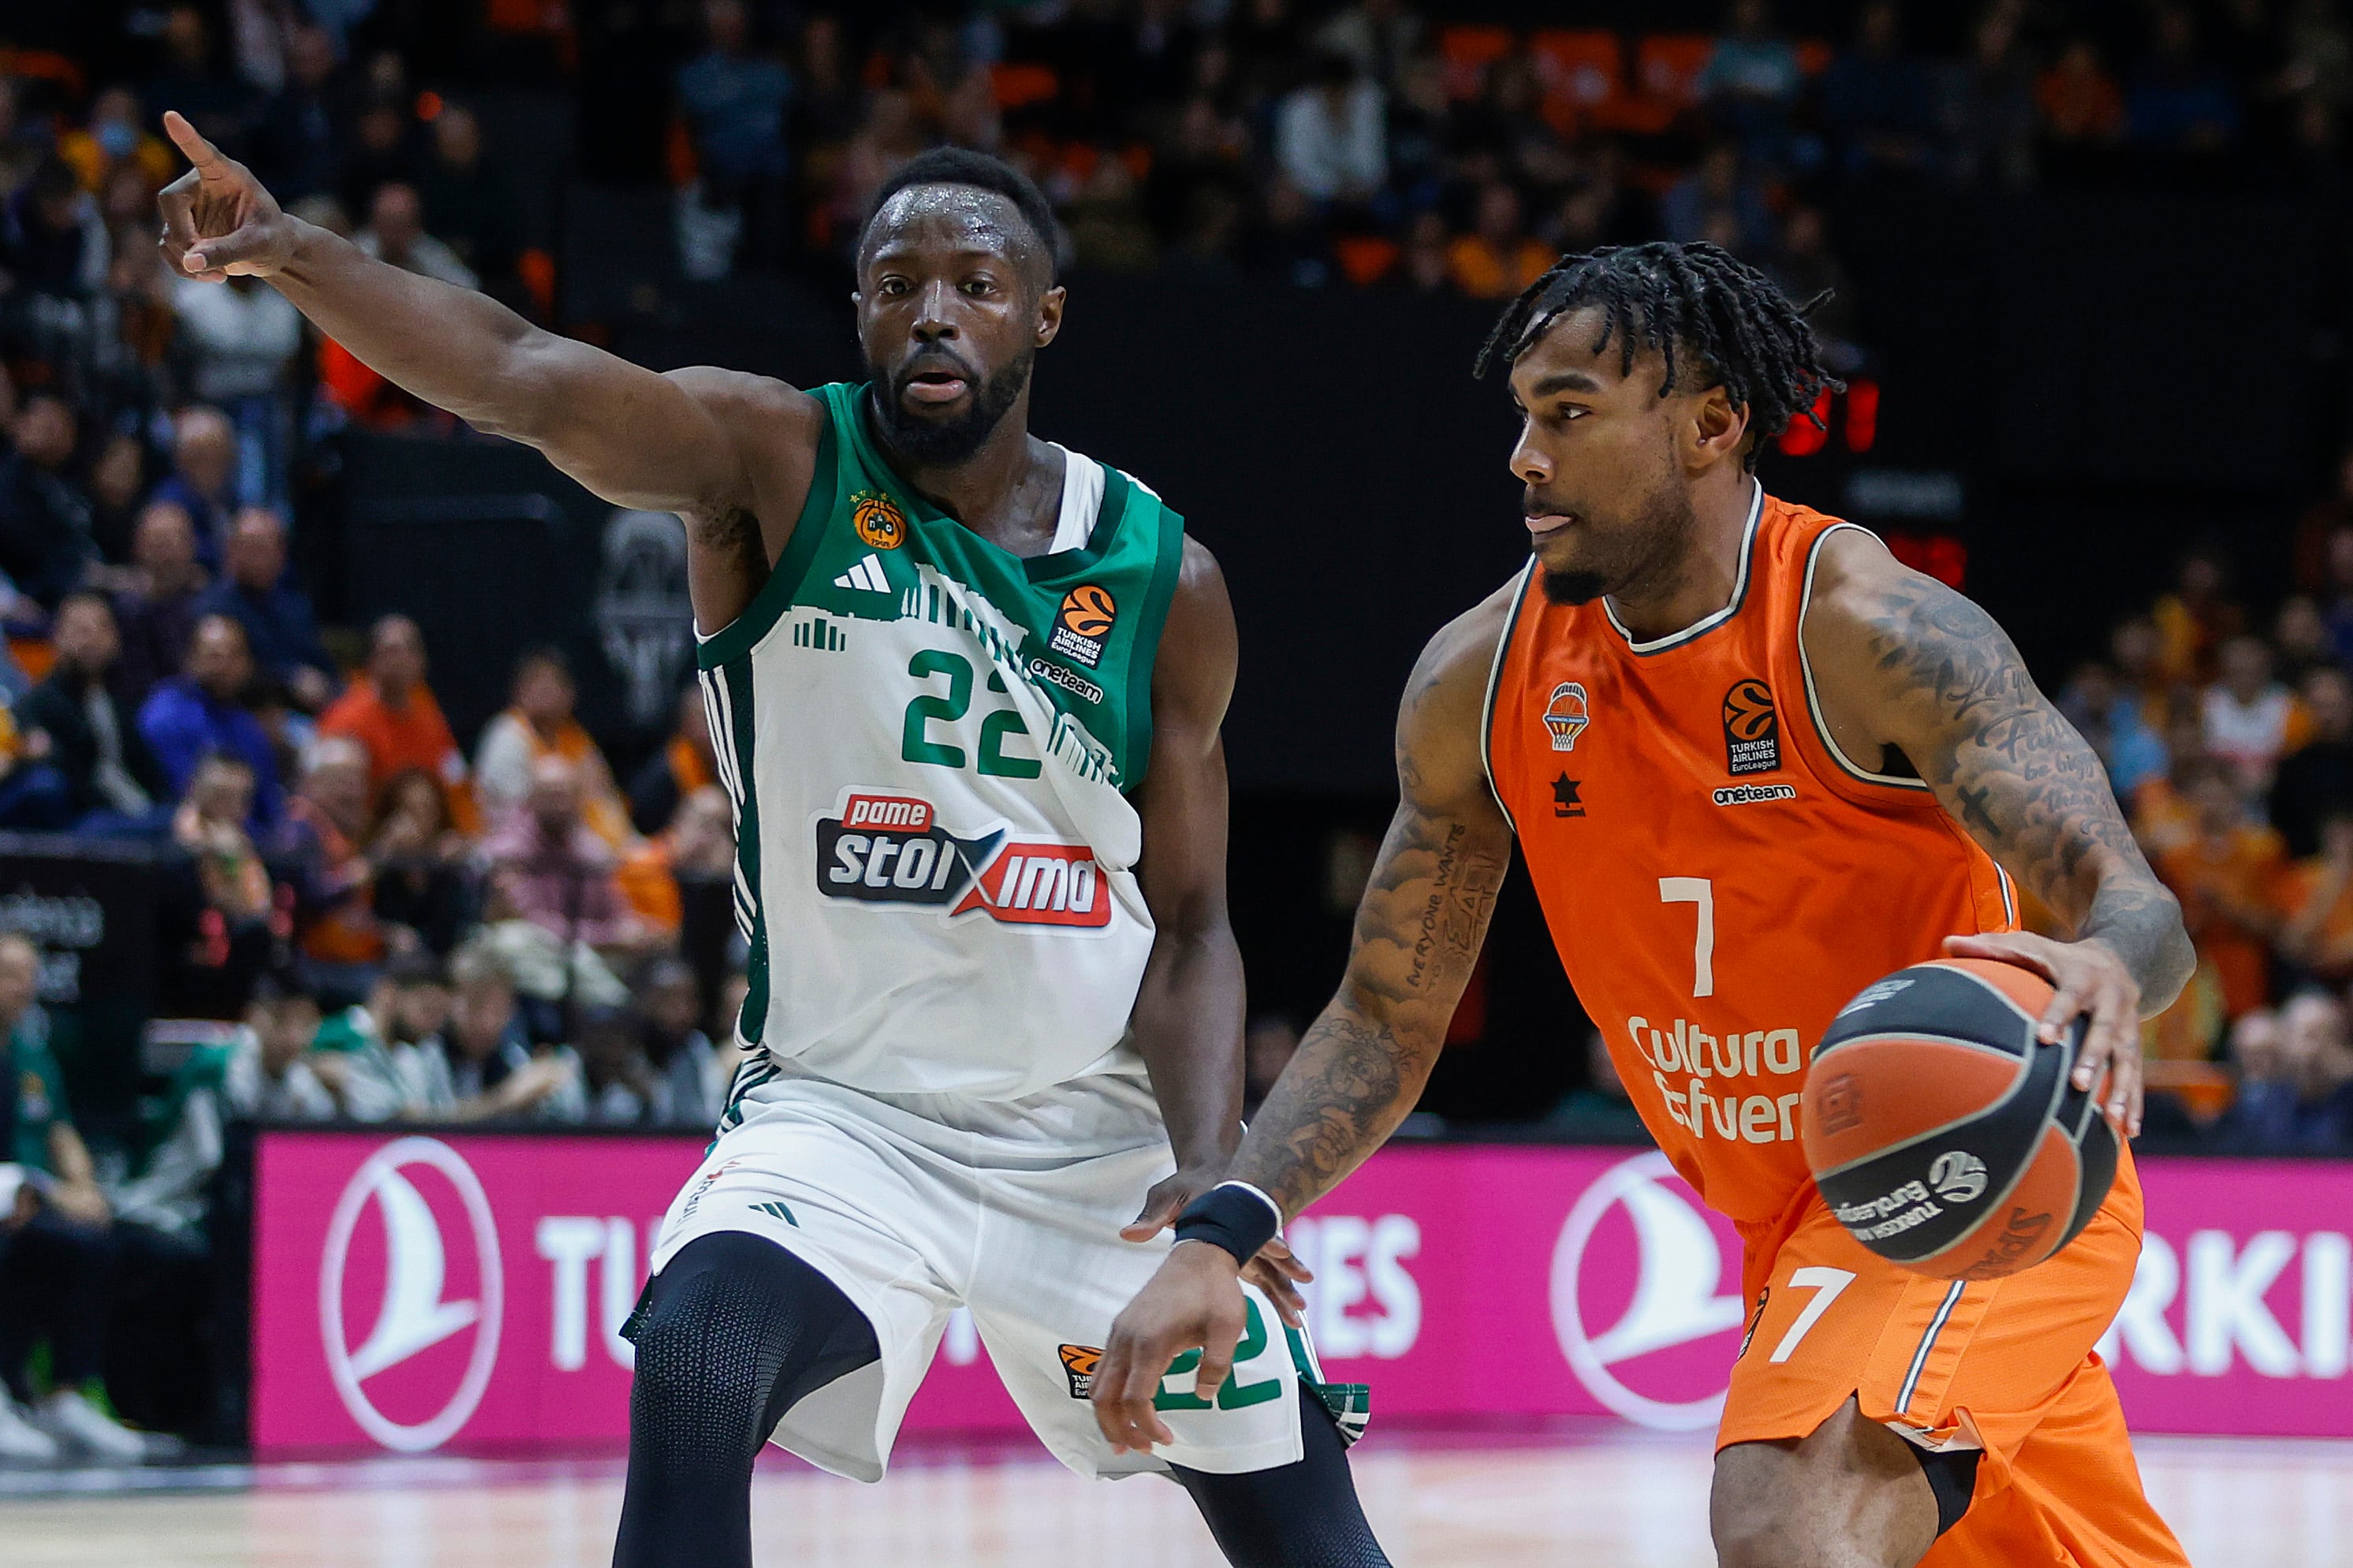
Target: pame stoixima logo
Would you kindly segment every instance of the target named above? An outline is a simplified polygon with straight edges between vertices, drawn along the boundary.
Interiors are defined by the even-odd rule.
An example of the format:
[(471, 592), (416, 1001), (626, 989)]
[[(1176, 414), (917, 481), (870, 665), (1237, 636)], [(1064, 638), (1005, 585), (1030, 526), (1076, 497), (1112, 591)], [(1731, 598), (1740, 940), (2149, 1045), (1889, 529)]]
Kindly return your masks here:
[(1551, 1263), (1550, 1300), (1555, 1334), (1578, 1382), (1606, 1408), (1641, 1426), (1678, 1431), (1713, 1426), (1721, 1415), (1746, 1305), (1737, 1294), (1738, 1247), (1729, 1224), (1705, 1212), (1661, 1152), (1646, 1152), (1610, 1167), (1581, 1194), (1562, 1226)]
[(370, 1155), (346, 1184), (329, 1222), (320, 1271), (320, 1329), (330, 1377), (345, 1410), (369, 1437), (396, 1452), (424, 1452), (438, 1447), (463, 1428), (479, 1406), (497, 1362), (505, 1287), (496, 1226), (486, 1193), (458, 1152), (434, 1138), (410, 1137), (391, 1142)]

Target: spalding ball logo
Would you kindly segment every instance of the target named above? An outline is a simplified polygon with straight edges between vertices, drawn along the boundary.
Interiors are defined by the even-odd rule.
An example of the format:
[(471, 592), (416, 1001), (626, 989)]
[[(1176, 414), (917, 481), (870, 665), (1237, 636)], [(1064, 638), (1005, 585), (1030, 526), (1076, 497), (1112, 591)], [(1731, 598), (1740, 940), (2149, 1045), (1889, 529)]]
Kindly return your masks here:
[(1972, 1202), (1984, 1194), (1989, 1184), (1986, 1165), (1981, 1159), (1966, 1152), (1955, 1150), (1939, 1154), (1931, 1164), (1928, 1180), (1938, 1196), (1950, 1203), (1962, 1204)]

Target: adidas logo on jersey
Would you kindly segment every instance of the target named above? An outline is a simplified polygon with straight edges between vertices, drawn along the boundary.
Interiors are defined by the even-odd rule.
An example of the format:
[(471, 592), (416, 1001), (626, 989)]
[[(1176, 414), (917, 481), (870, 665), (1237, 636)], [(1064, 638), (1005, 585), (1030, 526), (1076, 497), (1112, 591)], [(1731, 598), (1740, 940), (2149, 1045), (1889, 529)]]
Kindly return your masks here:
[(912, 796), (855, 791), (846, 796), (840, 816), (816, 822), (816, 889), (826, 898), (866, 904), (940, 908), (949, 919), (978, 911), (1003, 924), (1092, 929), (1109, 926), (1111, 911), (1110, 888), (1089, 846), (1008, 840), (1003, 827), (966, 839), (940, 827), (932, 803)]
[(889, 593), (892, 591), (885, 574), (881, 561), (878, 555), (870, 552), (849, 571), (835, 577), (832, 585), (850, 590), (875, 593)]

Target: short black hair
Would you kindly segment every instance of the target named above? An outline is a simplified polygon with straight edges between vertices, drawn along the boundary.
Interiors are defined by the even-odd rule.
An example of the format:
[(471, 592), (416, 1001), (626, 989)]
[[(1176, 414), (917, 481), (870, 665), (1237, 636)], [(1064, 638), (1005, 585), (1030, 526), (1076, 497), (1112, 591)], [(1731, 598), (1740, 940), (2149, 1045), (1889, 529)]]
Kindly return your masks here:
[(1660, 396), (1674, 392), (1686, 372), (1703, 387), (1721, 384), (1735, 405), (1746, 410), (1751, 436), (1743, 461), (1752, 469), (1761, 447), (1801, 416), (1821, 426), (1815, 406), (1822, 390), (1844, 388), (1825, 368), (1806, 314), (1829, 295), (1795, 305), (1764, 273), (1713, 244), (1659, 241), (1566, 256), (1512, 302), (1481, 348), (1473, 371), (1479, 376), (1511, 366), (1564, 314), (1592, 305), (1605, 316), (1592, 352), (1599, 353), (1615, 339), (1620, 346), (1623, 374), (1630, 374), (1639, 353), (1656, 350), (1666, 363)]
[(890, 200), (902, 190), (920, 185), (951, 184), (973, 187), (1002, 196), (1016, 207), (1036, 237), (1050, 287), (1057, 275), (1057, 226), (1050, 203), (1030, 176), (998, 157), (960, 147), (941, 146), (916, 155), (882, 184), (874, 195), (860, 232), (856, 250), (861, 258), (874, 221)]

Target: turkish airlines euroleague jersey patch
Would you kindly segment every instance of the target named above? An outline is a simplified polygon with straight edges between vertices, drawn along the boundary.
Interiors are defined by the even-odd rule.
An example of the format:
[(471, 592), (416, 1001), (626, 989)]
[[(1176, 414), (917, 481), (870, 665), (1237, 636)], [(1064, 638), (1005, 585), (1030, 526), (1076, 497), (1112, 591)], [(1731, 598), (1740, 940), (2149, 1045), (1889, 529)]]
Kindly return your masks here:
[(1751, 678), (1736, 681), (1726, 693), (1723, 704), (1723, 722), (1727, 772), (1734, 776), (1776, 771), (1780, 767), (1778, 721), (1772, 690), (1763, 680)]

